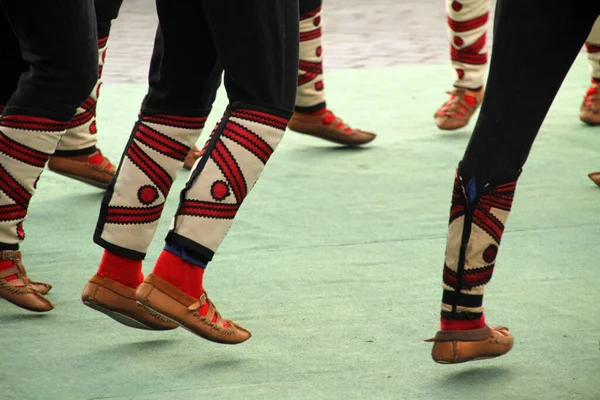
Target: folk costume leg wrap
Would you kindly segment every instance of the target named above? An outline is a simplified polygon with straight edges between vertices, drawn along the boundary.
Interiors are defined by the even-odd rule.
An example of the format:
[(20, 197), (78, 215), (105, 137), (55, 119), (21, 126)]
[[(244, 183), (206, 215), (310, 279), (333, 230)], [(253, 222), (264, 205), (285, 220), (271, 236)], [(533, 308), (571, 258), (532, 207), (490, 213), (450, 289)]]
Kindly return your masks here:
[(20, 115), (5, 115), (0, 122), (0, 249), (16, 249), (18, 244), (23, 241), (25, 234), (23, 228), (23, 222), (26, 216), (29, 203), (35, 191), (37, 182), (45, 166), (66, 128), (68, 122), (61, 122), (50, 119)]
[[(462, 161), (455, 182), (450, 215), (443, 279), (442, 317), (453, 319), (478, 319), (483, 313), (483, 289), (491, 278), (503, 230), (510, 211), (517, 180), (541, 125), (563, 80), (581, 48), (600, 9), (600, 4), (595, 3), (595, 9), (590, 10), (591, 3), (573, 2), (568, 5), (558, 0), (520, 2), (507, 0), (497, 2), (493, 53), (486, 93), (478, 120)], [(535, 108), (525, 107), (525, 93), (537, 93)], [(549, 64), (540, 54), (556, 50), (555, 62)], [(532, 53), (530, 43), (539, 43)], [(530, 15), (537, 15), (533, 21)]]
[[(296, 97), (296, 109), (305, 112), (316, 112), (326, 107), (322, 60), (322, 18), (321, 1), (301, 1), (299, 57), (298, 87)], [(306, 6), (312, 6), (313, 8), (305, 11)]]
[(588, 61), (591, 75), (595, 80), (600, 81), (600, 18), (598, 18), (595, 23), (585, 45), (587, 50), (588, 56)]
[(62, 156), (68, 156), (88, 154), (92, 154), (96, 149), (97, 138), (96, 113), (96, 107), (99, 96), (102, 83), (102, 74), (107, 48), (108, 36), (98, 39), (98, 79), (91, 93), (79, 108), (78, 106), (76, 113), (68, 127), (66, 132), (59, 143), (57, 147), (55, 155)]
[(240, 206), (258, 179), (271, 155), (282, 138), (291, 113), (285, 116), (281, 111), (276, 114), (242, 108), (234, 108), (230, 106), (217, 125), (202, 150), (202, 155), (191, 174), (181, 197), (181, 201), (167, 238), (168, 243), (182, 246), (210, 260), (225, 237)]
[(190, 117), (175, 116), (163, 114), (140, 115), (120, 163), (116, 178), (109, 188), (102, 203), (99, 219), (94, 237), (96, 243), (113, 252), (134, 259), (143, 259), (154, 235), (170, 188), (183, 164), (185, 157), (198, 138), (205, 123), (206, 116)]
[(473, 90), (481, 88), (484, 84), (488, 58), (486, 46), (489, 12), (489, 0), (446, 0), (448, 29), (450, 48), (451, 61), (453, 69), (453, 83), (455, 87), (464, 88)]
[(486, 185), (478, 194), (474, 178), (465, 184), (457, 171), (453, 190), (443, 274), (443, 282), (442, 317), (454, 319), (479, 319), (483, 312), (483, 297), (485, 285), (490, 281), (495, 266), (495, 262), (504, 228), (511, 208), (517, 180), (498, 185)]

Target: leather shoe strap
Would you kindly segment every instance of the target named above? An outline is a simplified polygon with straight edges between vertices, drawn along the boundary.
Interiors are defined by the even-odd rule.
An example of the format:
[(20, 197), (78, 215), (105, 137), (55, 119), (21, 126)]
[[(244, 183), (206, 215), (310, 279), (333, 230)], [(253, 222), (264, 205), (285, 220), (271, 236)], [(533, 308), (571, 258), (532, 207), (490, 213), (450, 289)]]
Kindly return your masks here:
[(438, 331), (435, 336), (436, 337), (425, 340), (427, 342), (449, 342), (456, 341), (471, 342), (484, 340), (488, 338), (491, 330), (489, 326), (485, 326), (484, 328), (471, 330), (460, 330)]

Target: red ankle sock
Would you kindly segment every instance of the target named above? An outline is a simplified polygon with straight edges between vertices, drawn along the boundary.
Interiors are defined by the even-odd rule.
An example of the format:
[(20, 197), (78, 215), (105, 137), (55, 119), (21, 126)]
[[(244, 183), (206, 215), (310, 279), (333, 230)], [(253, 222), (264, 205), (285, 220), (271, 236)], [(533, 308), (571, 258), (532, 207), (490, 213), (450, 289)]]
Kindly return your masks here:
[[(14, 264), (13, 260), (0, 260), (0, 271), (3, 271), (8, 269), (14, 266)], [(11, 281), (17, 279), (17, 275), (15, 274), (16, 275), (11, 275), (3, 279), (6, 281)]]
[(112, 279), (122, 284), (135, 289), (141, 284), (144, 278), (142, 271), (142, 261), (129, 258), (118, 255), (107, 250), (105, 250), (98, 270), (97, 275), (111, 279)]
[(198, 298), (205, 292), (202, 285), (203, 279), (204, 269), (187, 261), (183, 260), (180, 256), (166, 250), (163, 250), (160, 255), (154, 268), (153, 273), (154, 274), (170, 283), (194, 298)]
[[(164, 249), (160, 255), (154, 268), (153, 273), (154, 274), (170, 283), (194, 298), (199, 298), (204, 293), (203, 280), (204, 269), (194, 264), (184, 260), (178, 255)], [(199, 310), (199, 315), (204, 316), (208, 313), (209, 304), (205, 303)], [(213, 324), (218, 319), (215, 314), (212, 319)], [(222, 326), (227, 329), (229, 327), (227, 323), (223, 322)]]
[(471, 330), (484, 328), (486, 326), (485, 321), (485, 317), (483, 314), (480, 318), (473, 320), (462, 320), (452, 319), (441, 317), (441, 330)]

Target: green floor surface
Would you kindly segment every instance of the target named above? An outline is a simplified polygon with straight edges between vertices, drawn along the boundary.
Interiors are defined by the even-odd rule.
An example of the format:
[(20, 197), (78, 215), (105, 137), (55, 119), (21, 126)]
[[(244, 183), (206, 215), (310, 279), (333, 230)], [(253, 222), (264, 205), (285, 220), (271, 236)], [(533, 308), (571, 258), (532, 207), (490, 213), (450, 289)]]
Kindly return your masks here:
[[(365, 149), (343, 149), (289, 131), (206, 273), (206, 288), (225, 316), (237, 320), (253, 332), (253, 339), (239, 346), (221, 346), (198, 339), (182, 329), (165, 333), (129, 330), (80, 304), (80, 291), (97, 266), (102, 250), (91, 242), (102, 192), (45, 171), (26, 222), (27, 240), (22, 247), (30, 276), (53, 283), (54, 311), (44, 316), (30, 313), (0, 301), (0, 400), (183, 399), (405, 399), (409, 400), (498, 399), (600, 399), (600, 277), (597, 252), (600, 233), (600, 192), (585, 175), (600, 168), (600, 128), (589, 128), (577, 120), (578, 107), (589, 80), (584, 59), (579, 59), (554, 104), (523, 174), (504, 239), (499, 264), (486, 296), (488, 321), (509, 326), (516, 336), (515, 350), (501, 359), (444, 367), (430, 361), (430, 345), (421, 341), (437, 331), (441, 272), (453, 171), (468, 141), (469, 129), (447, 134), (434, 128), (432, 114), (445, 98), (448, 66), (411, 66), (374, 70), (331, 71), (327, 77), (329, 106), (351, 124), (378, 132), (378, 139)], [(142, 85), (104, 86), (99, 109), (100, 148), (116, 161), (126, 141), (145, 89)], [(159, 251), (178, 197), (169, 200), (160, 228), (144, 267), (149, 273)], [(186, 180), (183, 172), (173, 187), (176, 194)], [(222, 95), (214, 111), (213, 122), (224, 106)]]

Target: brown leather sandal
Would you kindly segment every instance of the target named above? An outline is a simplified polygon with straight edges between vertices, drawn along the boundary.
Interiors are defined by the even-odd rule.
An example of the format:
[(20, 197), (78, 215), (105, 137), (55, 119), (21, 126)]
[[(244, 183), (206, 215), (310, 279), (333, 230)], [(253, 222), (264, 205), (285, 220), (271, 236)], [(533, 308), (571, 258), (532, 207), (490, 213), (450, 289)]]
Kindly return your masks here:
[(33, 288), (39, 293), (43, 295), (47, 294), (52, 289), (52, 285), (48, 284), (48, 283), (32, 281), (30, 279), (30, 282)]
[(111, 279), (97, 275), (94, 275), (88, 282), (84, 288), (82, 294), (82, 302), (87, 306), (108, 316), (114, 320), (126, 326), (138, 329), (151, 330), (171, 330), (177, 328), (178, 325), (154, 313), (149, 312), (138, 304), (135, 298), (135, 289), (129, 287)]
[(184, 165), (182, 166), (186, 169), (191, 170), (193, 167), (196, 161), (200, 158), (201, 154), (201, 152), (195, 144), (190, 150), (184, 160)]
[(588, 176), (596, 185), (600, 187), (600, 170), (599, 172), (595, 172), (588, 174)]
[(324, 115), (315, 115), (299, 112), (295, 112), (289, 122), (289, 129), (299, 133), (305, 134), (346, 146), (359, 146), (370, 142), (376, 138), (376, 134), (371, 132), (364, 131), (350, 127), (334, 114), (328, 110)]
[[(210, 341), (223, 344), (239, 344), (251, 338), (251, 333), (243, 327), (228, 319), (223, 319), (205, 293), (199, 299), (195, 299), (163, 279), (151, 273), (137, 289), (136, 296), (138, 303), (151, 312), (156, 313), (178, 324), (190, 332)], [(205, 315), (200, 315), (200, 309), (207, 304), (209, 309)], [(214, 323), (212, 317), (216, 317)]]
[[(0, 296), (10, 302), (26, 310), (37, 312), (46, 312), (51, 310), (55, 307), (50, 300), (36, 290), (27, 276), (25, 269), (21, 261), (21, 251), (4, 250), (0, 252), (0, 258), (3, 260), (13, 260), (13, 267), (0, 272)], [(12, 275), (16, 275), (17, 279), (6, 281), (5, 278)]]
[[(106, 189), (116, 173), (116, 168), (107, 157), (103, 156), (100, 150), (88, 155), (62, 157), (64, 156), (51, 156), (48, 163), (48, 168), (52, 171), (58, 174), (86, 183), (99, 188)], [(89, 163), (89, 159), (100, 154), (103, 158), (102, 163), (98, 164)]]
[(580, 108), (580, 120), (591, 126), (600, 125), (600, 99), (599, 86), (597, 82), (593, 82), (592, 84), (586, 93), (582, 104)]
[[(462, 88), (456, 88), (451, 91), (445, 92), (451, 96), (449, 100), (439, 109), (438, 109), (434, 115), (435, 122), (438, 128), (442, 130), (455, 130), (463, 127), (467, 125), (471, 118), (482, 102), (484, 92), (483, 88), (477, 91), (470, 90)], [(474, 105), (470, 105), (465, 99), (465, 96), (470, 96), (475, 98), (476, 102)]]
[(487, 326), (483, 328), (474, 330), (446, 331), (438, 331), (434, 338), (427, 339), (426, 342), (434, 342), (432, 353), (432, 357), (435, 362), (442, 364), (452, 364), (487, 359), (497, 357), (505, 354), (511, 350), (515, 340), (507, 327), (491, 327)]

